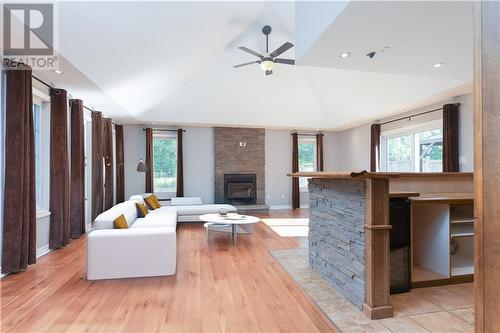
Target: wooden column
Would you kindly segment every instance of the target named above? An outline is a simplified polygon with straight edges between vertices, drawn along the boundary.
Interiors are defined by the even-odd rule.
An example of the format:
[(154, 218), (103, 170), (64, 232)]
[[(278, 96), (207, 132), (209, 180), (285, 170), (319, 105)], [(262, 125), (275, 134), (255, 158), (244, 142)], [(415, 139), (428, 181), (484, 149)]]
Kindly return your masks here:
[(475, 302), (475, 332), (497, 332), (500, 326), (500, 277), (500, 222), (500, 163), (500, 26), (500, 2), (494, 1), (484, 1), (475, 3), (474, 73), (474, 95), (475, 113), (474, 117), (475, 197)]
[(390, 245), (389, 240), (389, 232), (391, 228), (389, 224), (389, 179), (374, 178), (366, 180), (366, 200), (365, 204), (366, 214), (365, 226), (366, 254), (365, 304), (363, 306), (363, 311), (365, 315), (371, 319), (379, 319), (393, 316), (393, 307), (389, 304), (390, 284), (389, 249)]

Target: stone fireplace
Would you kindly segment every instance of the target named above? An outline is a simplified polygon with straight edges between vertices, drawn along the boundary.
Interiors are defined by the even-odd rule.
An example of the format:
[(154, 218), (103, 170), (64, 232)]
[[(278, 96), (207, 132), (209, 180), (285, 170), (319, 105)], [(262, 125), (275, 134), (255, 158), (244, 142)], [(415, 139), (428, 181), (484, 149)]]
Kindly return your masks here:
[(263, 205), (265, 201), (265, 129), (245, 128), (215, 127), (214, 132), (214, 195), (215, 203), (231, 203), (237, 205)]

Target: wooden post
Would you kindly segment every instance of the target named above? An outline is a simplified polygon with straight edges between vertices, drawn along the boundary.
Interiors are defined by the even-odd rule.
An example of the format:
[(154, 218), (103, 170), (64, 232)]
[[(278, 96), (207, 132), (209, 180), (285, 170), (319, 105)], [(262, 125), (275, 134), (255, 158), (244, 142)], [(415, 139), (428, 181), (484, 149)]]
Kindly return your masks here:
[(499, 258), (500, 250), (500, 207), (498, 203), (500, 199), (500, 54), (500, 2), (494, 1), (484, 1), (475, 3), (474, 73), (474, 96), (475, 112), (474, 116), (475, 198), (475, 294), (475, 332), (497, 332), (500, 326), (500, 277), (500, 262)]
[(379, 319), (393, 316), (393, 308), (389, 302), (390, 290), (389, 233), (391, 227), (389, 224), (389, 180), (382, 178), (366, 179), (366, 223), (365, 227), (366, 247), (366, 262), (365, 303), (362, 310), (369, 319)]

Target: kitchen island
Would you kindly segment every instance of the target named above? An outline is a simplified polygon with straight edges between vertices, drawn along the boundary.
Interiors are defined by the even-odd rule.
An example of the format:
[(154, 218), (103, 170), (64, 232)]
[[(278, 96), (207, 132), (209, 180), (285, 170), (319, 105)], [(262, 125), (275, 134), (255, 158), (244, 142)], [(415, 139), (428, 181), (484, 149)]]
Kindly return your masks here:
[(361, 309), (371, 319), (387, 318), (393, 316), (393, 309), (389, 302), (390, 287), (389, 235), (391, 228), (389, 221), (389, 197), (394, 196), (422, 194), (427, 195), (440, 192), (453, 193), (463, 192), (472, 193), (472, 173), (380, 173), (343, 171), (345, 172), (303, 172), (287, 174), (292, 177), (309, 177), (309, 207), (310, 211), (309, 234), (309, 259), (311, 266), (350, 301)]

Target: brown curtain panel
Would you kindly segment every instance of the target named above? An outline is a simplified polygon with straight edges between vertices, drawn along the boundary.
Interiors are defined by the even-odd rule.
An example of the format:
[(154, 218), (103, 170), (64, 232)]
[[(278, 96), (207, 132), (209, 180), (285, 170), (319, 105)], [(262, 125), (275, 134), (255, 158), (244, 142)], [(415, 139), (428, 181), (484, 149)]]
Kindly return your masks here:
[(116, 202), (120, 203), (125, 201), (125, 186), (124, 179), (125, 181), (124, 170), (124, 153), (123, 130), (123, 125), (115, 125), (115, 131), (116, 153)]
[(152, 128), (146, 128), (146, 152), (145, 161), (147, 169), (146, 176), (145, 174), (146, 179), (145, 190), (146, 193), (152, 193), (154, 192), (153, 183), (153, 132)]
[(76, 239), (85, 233), (85, 166), (84, 143), (84, 119), (83, 102), (78, 99), (70, 99), (71, 115), (71, 160), (70, 205), (70, 222), (71, 238)]
[[(298, 133), (292, 133), (292, 172), (298, 172), (299, 170), (298, 144)], [(295, 209), (300, 208), (300, 199), (299, 182), (299, 178), (295, 177), (292, 177), (292, 208)]]
[(443, 172), (459, 172), (459, 104), (447, 104), (443, 106)]
[(324, 165), (323, 140), (324, 134), (320, 133), (316, 135), (316, 140), (317, 160), (317, 171), (324, 171)]
[(381, 125), (379, 124), (372, 124), (371, 127), (371, 134), (370, 157), (370, 171), (372, 172), (376, 172), (380, 171), (380, 143)]
[(104, 210), (110, 209), (114, 204), (114, 181), (113, 158), (112, 120), (109, 118), (103, 118), (103, 148), (104, 170)]
[(102, 130), (102, 114), (99, 112), (92, 112), (92, 222), (101, 213), (103, 212), (103, 202), (104, 196), (103, 185), (103, 153)]
[(1, 270), (4, 274), (17, 272), (25, 270), (28, 265), (36, 262), (36, 205), (35, 182), (35, 157), (34, 134), (32, 107), (32, 73), (31, 68), (20, 64), (20, 70), (6, 70), (5, 131), (5, 175), (4, 194), (2, 258)]
[(60, 248), (68, 244), (70, 239), (70, 222), (69, 203), (70, 199), (69, 186), (69, 170), (68, 147), (68, 103), (66, 90), (62, 89), (50, 89), (51, 104), (51, 110), (50, 149), (50, 209), (51, 213), (50, 220), (49, 248), (54, 249)]
[(183, 131), (182, 129), (178, 129), (177, 134), (178, 134), (177, 153), (177, 185), (176, 196), (179, 197), (183, 197), (184, 195), (184, 189), (183, 168)]

